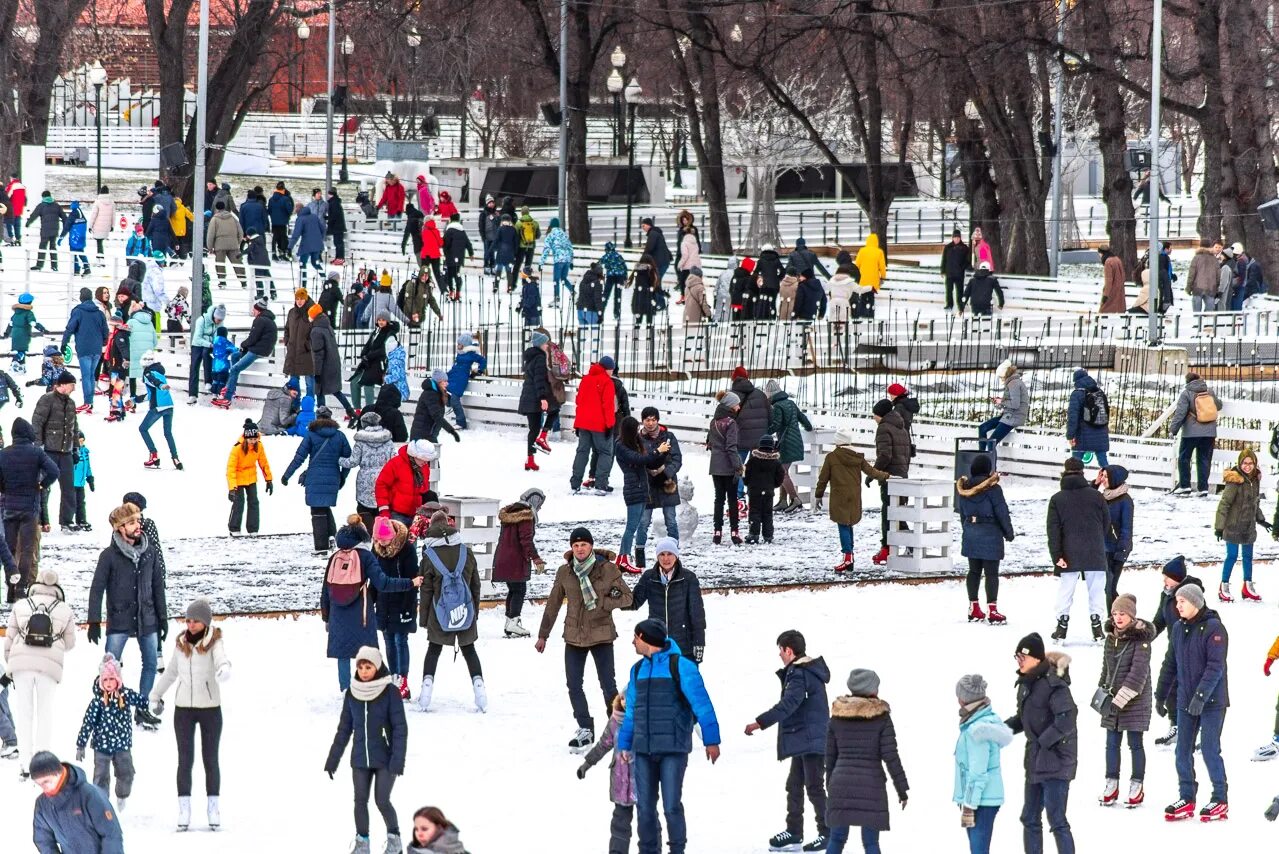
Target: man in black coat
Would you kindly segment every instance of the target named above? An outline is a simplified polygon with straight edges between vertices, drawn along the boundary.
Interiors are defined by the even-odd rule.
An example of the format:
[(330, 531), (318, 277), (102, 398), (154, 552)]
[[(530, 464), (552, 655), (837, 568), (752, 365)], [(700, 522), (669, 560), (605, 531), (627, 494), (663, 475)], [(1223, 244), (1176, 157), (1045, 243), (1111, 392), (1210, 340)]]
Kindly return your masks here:
[[(682, 454), (677, 437), (660, 423), (660, 412), (655, 406), (645, 406), (641, 412), (640, 441), (646, 454), (653, 454), (661, 444), (670, 443), (664, 466), (648, 473), (649, 499), (640, 519), (640, 529), (647, 532), (651, 524), (653, 509), (661, 508), (667, 536), (679, 542), (679, 532), (676, 512), (680, 502), (678, 491), (678, 477), (682, 464)], [(638, 565), (643, 567), (644, 553), (642, 548), (637, 550)]]
[(662, 279), (672, 260), (672, 255), (661, 228), (654, 225), (653, 217), (643, 217), (640, 224), (641, 230), (646, 234), (644, 249), (641, 254), (649, 256), (654, 262), (658, 286), (661, 287)]
[(776, 303), (780, 288), (781, 281), (786, 271), (779, 254), (770, 244), (764, 244), (756, 262), (755, 273), (756, 292), (757, 296), (753, 308), (753, 315), (755, 320), (765, 320), (777, 317)]
[(826, 733), (830, 718), (826, 687), (830, 679), (829, 669), (822, 657), (812, 658), (806, 654), (806, 640), (800, 632), (790, 629), (778, 636), (777, 644), (784, 667), (775, 673), (783, 684), (780, 701), (745, 727), (746, 736), (779, 723), (777, 750), (779, 761), (790, 759), (790, 770), (786, 781), (787, 813), (785, 830), (769, 839), (772, 850), (796, 850), (787, 846), (799, 846), (803, 839), (803, 803), (805, 790), (814, 809), (819, 838), (810, 842), (807, 850), (824, 851), (828, 830), (825, 819), (827, 803), (824, 775)]
[(410, 440), (426, 439), (434, 443), (438, 443), (440, 429), (449, 433), (456, 441), (460, 441), (460, 433), (444, 418), (447, 407), (448, 382), (447, 373), (439, 368), (432, 372), (431, 377), (423, 381), (421, 394), (417, 403), (409, 436)]
[[(109, 515), (113, 541), (100, 554), (89, 592), (88, 640), (95, 645), (102, 640), (103, 596), (106, 600), (106, 651), (120, 661), (128, 638), (137, 638), (143, 663), (137, 692), (148, 697), (157, 673), (158, 649), (167, 636), (168, 626), (165, 584), (157, 558), (157, 548), (143, 532), (140, 507), (126, 502)], [(160, 719), (139, 708), (135, 718), (145, 725), (158, 726)]]
[(700, 584), (695, 574), (683, 566), (679, 558), (679, 544), (674, 538), (666, 537), (656, 543), (656, 565), (644, 571), (633, 589), (630, 610), (637, 610), (647, 603), (649, 618), (662, 620), (668, 626), (668, 634), (699, 666), (704, 656), (706, 623), (705, 612)]
[(59, 479), (59, 468), (35, 442), (35, 432), (26, 420), (20, 417), (15, 419), (11, 432), (12, 444), (0, 451), (0, 510), (3, 514), (3, 536), (0, 540), (0, 560), (5, 568), (9, 604), (25, 596), (26, 589), (35, 577), (40, 495)]
[(1042, 813), (1047, 812), (1049, 827), (1055, 839), (1058, 854), (1074, 854), (1074, 838), (1066, 814), (1070, 783), (1075, 777), (1078, 760), (1077, 708), (1070, 691), (1069, 656), (1059, 652), (1045, 653), (1043, 639), (1035, 632), (1019, 641), (1015, 656), (1018, 666), (1016, 714), (1005, 722), (1014, 733), (1026, 734), (1024, 807), (1021, 813), (1025, 850), (1029, 854), (1043, 851), (1042, 832)]
[(268, 357), (273, 353), (279, 335), (274, 313), (269, 309), (267, 301), (263, 298), (258, 298), (252, 305), (253, 320), (249, 333), (239, 347), (239, 353), (231, 364), (226, 386), (220, 398), (215, 397), (213, 403), (228, 409), (233, 399), (239, 375), (257, 359)]
[(1052, 635), (1053, 640), (1064, 640), (1068, 629), (1069, 615), (1080, 572), (1088, 590), (1089, 610), (1093, 639), (1099, 641), (1103, 638), (1102, 615), (1106, 613), (1105, 596), (1106, 569), (1108, 562), (1105, 550), (1105, 535), (1110, 522), (1109, 511), (1105, 500), (1083, 475), (1083, 462), (1073, 457), (1065, 461), (1060, 490), (1050, 498), (1047, 514), (1047, 534), (1049, 553), (1056, 574), (1060, 579), (1056, 601), (1057, 625)]
[(946, 310), (952, 310), (956, 303), (960, 303), (962, 311), (962, 293), (965, 274), (971, 267), (971, 248), (963, 242), (960, 230), (956, 228), (952, 233), (951, 241), (944, 247), (941, 258), (940, 268), (945, 280)]
[[(55, 378), (52, 389), (37, 401), (32, 417), (34, 440), (57, 466), (59, 471), (58, 479), (60, 498), (58, 521), (64, 533), (70, 531), (73, 524), (76, 502), (73, 479), (75, 454), (78, 444), (79, 431), (75, 404), (70, 396), (76, 386), (75, 376), (64, 370)], [(48, 533), (47, 512), (49, 490), (42, 492), (42, 516), (44, 531)]]
[(333, 238), (334, 248), (333, 263), (345, 262), (345, 236), (347, 228), (341, 200), (335, 187), (328, 190), (327, 213), (327, 234)]
[[(1175, 605), (1176, 592), (1186, 585), (1194, 585), (1204, 590), (1203, 581), (1187, 574), (1184, 556), (1178, 555), (1164, 565), (1161, 576), (1163, 583), (1157, 612), (1150, 622), (1154, 626), (1156, 636), (1173, 626), (1179, 618)], [(1176, 655), (1174, 647), (1170, 639), (1160, 673), (1167, 675), (1167, 679), (1160, 679), (1155, 687), (1154, 698), (1156, 712), (1162, 717), (1170, 717), (1170, 728), (1167, 734), (1156, 739), (1156, 745), (1166, 745), (1175, 742), (1178, 730), (1175, 711), (1175, 699), (1177, 694), (1176, 673)], [(1173, 705), (1169, 707), (1170, 699)]]
[[(771, 416), (772, 404), (767, 394), (761, 389), (754, 386), (745, 367), (740, 365), (733, 369), (731, 377), (731, 390), (739, 397), (741, 404), (736, 416), (739, 431), (738, 444), (739, 453), (743, 466), (751, 450), (757, 447), (760, 437), (767, 431)], [(744, 482), (738, 478), (738, 499), (744, 498), (745, 493)], [(745, 509), (739, 509), (739, 513), (744, 513)]]

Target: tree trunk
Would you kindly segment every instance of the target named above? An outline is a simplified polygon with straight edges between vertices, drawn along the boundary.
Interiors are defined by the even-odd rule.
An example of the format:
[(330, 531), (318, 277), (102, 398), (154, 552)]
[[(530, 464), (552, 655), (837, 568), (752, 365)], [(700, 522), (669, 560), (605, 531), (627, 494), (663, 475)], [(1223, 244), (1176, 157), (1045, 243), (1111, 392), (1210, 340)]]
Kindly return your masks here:
[(989, 153), (977, 122), (963, 115), (961, 103), (959, 115), (954, 119), (957, 151), (961, 176), (964, 182), (964, 194), (970, 210), (969, 235), (977, 228), (981, 228), (985, 240), (991, 247), (992, 257), (999, 259), (1005, 254), (1001, 220), (1002, 213), (998, 196), (998, 188), (990, 161)]
[[(17, 64), (15, 26), (19, 0), (0, 0), (0, 91), (11, 92), (17, 81), (15, 70)], [(0, 98), (0, 163), (12, 164), (12, 171), (16, 171), (20, 163), (19, 149), (23, 122), (22, 113), (14, 98)]]
[[(160, 109), (158, 126), (160, 147), (183, 141), (184, 133), (186, 83), (185, 60), (188, 52), (186, 46), (187, 22), (194, 0), (149, 0), (145, 0), (147, 20), (155, 49), (154, 53), (159, 79)], [(170, 7), (167, 17), (165, 10), (166, 4)]]
[(1221, 8), (1217, 3), (1200, 2), (1194, 28), (1198, 55), (1198, 66), (1204, 82), (1202, 117), (1198, 119), (1203, 149), (1203, 181), (1199, 195), (1201, 210), (1196, 227), (1202, 238), (1214, 239), (1224, 234), (1222, 200), (1224, 193), (1224, 175), (1227, 170), (1233, 171), (1225, 139), (1227, 132), (1226, 106), (1223, 96), (1220, 39)]
[(26, 120), (23, 128), (22, 141), (29, 144), (44, 145), (47, 139), (53, 84), (60, 70), (66, 48), (66, 42), (79, 17), (88, 4), (88, 0), (40, 0), (33, 4), (38, 28), (38, 38), (32, 52), (31, 61), (22, 74), (24, 89), (23, 98)]
[(583, 244), (591, 243), (586, 159), (587, 137), (587, 118), (590, 108), (590, 83), (593, 66), (591, 4), (585, 0), (569, 0), (569, 35), (570, 41), (568, 58), (567, 105), (562, 119), (567, 123), (567, 184), (565, 205), (567, 222), (564, 226), (573, 242)]
[(748, 177), (752, 191), (752, 202), (748, 234), (743, 251), (758, 253), (764, 244), (780, 245), (781, 241), (776, 206), (776, 184), (779, 176), (777, 166), (771, 163), (749, 165), (747, 169)]

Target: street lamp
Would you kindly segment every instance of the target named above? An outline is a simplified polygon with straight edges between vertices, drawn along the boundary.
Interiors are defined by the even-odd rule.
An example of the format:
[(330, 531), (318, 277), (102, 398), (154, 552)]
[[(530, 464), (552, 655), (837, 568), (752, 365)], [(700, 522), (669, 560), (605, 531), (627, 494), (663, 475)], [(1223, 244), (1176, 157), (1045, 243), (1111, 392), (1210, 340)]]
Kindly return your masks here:
[(300, 72), (300, 79), (298, 103), (298, 109), (301, 113), (302, 106), (302, 102), (305, 96), (306, 72), (306, 42), (310, 36), (310, 28), (304, 21), (297, 26), (296, 31), (297, 37), (301, 43)]
[(101, 100), (101, 92), (107, 78), (107, 72), (100, 62), (96, 60), (88, 73), (88, 80), (95, 88), (95, 116), (96, 138), (96, 185), (99, 189), (102, 185), (101, 167), (102, 149)]
[(633, 177), (635, 156), (635, 148), (634, 137), (638, 100), (642, 93), (637, 77), (632, 77), (631, 81), (626, 85), (624, 92), (627, 104), (629, 122), (628, 137), (628, 163), (626, 183), (627, 189), (626, 235), (624, 246), (628, 249), (633, 248), (632, 235), (632, 213), (634, 198), (634, 184)]
[(619, 70), (615, 68), (610, 72), (605, 86), (612, 97), (613, 107), (613, 149), (612, 153), (614, 157), (620, 156), (623, 143), (621, 138), (623, 133), (622, 122), (621, 95), (625, 88), (625, 83)]
[(344, 85), (347, 91), (343, 100), (342, 156), (339, 174), (339, 183), (345, 183), (349, 181), (347, 148), (349, 131), (349, 104), (350, 94), (349, 71), (349, 57), (353, 52), (355, 48), (354, 42), (349, 35), (344, 38), (341, 47), (343, 58), (343, 73)]
[(416, 50), (420, 45), (422, 40), (421, 36), (415, 26), (411, 27), (406, 35), (406, 41), (411, 49)]

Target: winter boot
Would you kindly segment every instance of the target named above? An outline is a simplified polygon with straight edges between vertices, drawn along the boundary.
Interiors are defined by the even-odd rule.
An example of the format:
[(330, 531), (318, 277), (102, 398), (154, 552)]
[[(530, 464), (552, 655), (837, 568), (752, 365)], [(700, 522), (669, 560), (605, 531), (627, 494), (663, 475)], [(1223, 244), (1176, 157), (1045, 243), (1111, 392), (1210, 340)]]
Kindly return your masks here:
[(217, 830), (221, 823), (220, 819), (219, 796), (208, 796), (207, 809), (207, 813), (208, 825), (210, 829)]
[(885, 565), (889, 556), (889, 550), (888, 546), (882, 546), (881, 548), (872, 559), (872, 562), (876, 565)]
[(1090, 622), (1093, 640), (1098, 641), (1102, 641), (1104, 637), (1102, 622), (1099, 615), (1094, 614), (1090, 616)]
[(991, 625), (1002, 625), (1006, 624), (1006, 617), (1002, 613), (998, 611), (997, 606), (995, 602), (989, 602), (987, 610), (987, 619)]
[(1174, 723), (1166, 734), (1155, 739), (1155, 744), (1159, 746), (1167, 746), (1175, 743), (1178, 731), (1178, 728)]
[(473, 684), (475, 704), (478, 711), (482, 713), (486, 712), (488, 700), (484, 681), (482, 676), (475, 676), (472, 681)]
[(151, 452), (147, 460), (143, 463), (144, 467), (155, 469), (159, 469), (160, 465), (158, 454), (154, 452)]
[(1130, 809), (1137, 807), (1144, 802), (1144, 786), (1142, 780), (1130, 780), (1130, 785), (1127, 799), (1124, 805)]
[(523, 626), (519, 617), (513, 618), (507, 617), (505, 625), (505, 636), (509, 638), (526, 638), (531, 636), (530, 631)]
[(854, 565), (853, 554), (849, 553), (844, 553), (842, 557), (842, 561), (834, 567), (834, 572), (841, 573), (852, 570)]
[(384, 851), (384, 854), (404, 854), (404, 849), (401, 837), (397, 834), (388, 834)]
[(720, 545), (722, 542), (722, 530), (715, 530), (713, 533), (712, 540), (714, 545)]
[(529, 455), (524, 468), (525, 471), (539, 471), (540, 467), (535, 463), (533, 455)]
[(769, 839), (769, 851), (774, 852), (797, 852), (801, 850), (802, 839), (799, 835), (794, 834), (787, 830), (784, 830)]
[(1058, 616), (1056, 627), (1050, 636), (1053, 641), (1064, 641), (1067, 635), (1069, 619), (1068, 615)]
[(639, 574), (643, 572), (643, 569), (634, 565), (631, 561), (628, 555), (621, 555), (616, 559), (616, 564), (622, 572), (630, 574)]
[(1208, 822), (1219, 821), (1228, 819), (1228, 804), (1224, 802), (1220, 802), (1213, 800), (1200, 810), (1199, 815), (1201, 822)]
[(1262, 601), (1261, 597), (1257, 594), (1254, 583), (1251, 581), (1244, 581), (1242, 588), (1242, 595), (1245, 600), (1257, 601), (1258, 602)]
[(637, 571), (642, 572), (645, 568), (646, 560), (645, 547), (636, 547), (635, 552), (635, 567)]
[(1165, 817), (1166, 821), (1177, 821), (1187, 819), (1193, 817), (1195, 810), (1195, 802), (1191, 800), (1180, 799), (1165, 808)]
[(408, 686), (407, 676), (403, 675), (399, 675), (393, 683), (396, 687), (401, 700), (406, 702), (409, 698), (410, 694)]
[(1218, 591), (1219, 600), (1224, 603), (1231, 603), (1235, 601), (1231, 593), (1229, 582), (1222, 582), (1219, 586), (1219, 593)]
[(1273, 822), (1279, 819), (1279, 797), (1276, 797), (1265, 811), (1264, 815), (1267, 820)]
[(978, 601), (972, 601), (970, 604), (970, 610), (968, 616), (968, 622), (980, 622), (986, 620), (986, 615), (981, 609)]
[(581, 753), (586, 751), (594, 741), (594, 735), (592, 730), (583, 727), (576, 730), (575, 734), (570, 740), (568, 744), (571, 752), (576, 753)]
[(92, 404), (88, 403), (77, 406), (75, 411), (79, 414), (92, 414)]
[(190, 824), (191, 807), (190, 800), (190, 796), (179, 796), (178, 801), (178, 811), (177, 830), (182, 831), (187, 830)]
[(1279, 755), (1279, 735), (1276, 735), (1272, 741), (1256, 749), (1252, 757), (1252, 761), (1269, 761)]
[(350, 854), (371, 854), (370, 842), (368, 837), (357, 835), (354, 840), (350, 849)]
[(535, 441), (534, 444), (536, 450), (549, 454), (552, 450), (548, 442), (547, 435), (547, 431), (543, 430)]
[(730, 531), (730, 539), (733, 545), (738, 546), (743, 545), (743, 540), (740, 535), (738, 531), (735, 529)]
[(1107, 778), (1105, 781), (1102, 794), (1099, 798), (1099, 803), (1103, 806), (1113, 806), (1118, 802), (1119, 794), (1119, 780), (1112, 778)]
[(428, 711), (432, 697), (434, 676), (429, 675), (424, 677), (421, 684), (418, 702), (418, 706), (420, 711), (424, 712)]

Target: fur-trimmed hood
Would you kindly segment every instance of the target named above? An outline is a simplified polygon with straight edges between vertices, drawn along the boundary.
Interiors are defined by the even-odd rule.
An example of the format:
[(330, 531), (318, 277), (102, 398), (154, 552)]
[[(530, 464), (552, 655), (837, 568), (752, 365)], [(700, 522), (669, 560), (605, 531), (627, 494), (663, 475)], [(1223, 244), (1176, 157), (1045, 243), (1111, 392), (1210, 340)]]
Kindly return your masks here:
[(764, 460), (780, 460), (780, 453), (777, 451), (765, 451), (757, 448), (750, 451), (750, 455), (751, 457)]
[[(597, 561), (602, 560), (610, 563), (614, 563), (616, 559), (616, 554), (614, 551), (602, 548), (595, 548), (594, 551)], [(566, 565), (571, 565), (574, 556), (571, 549), (565, 552), (563, 556)]]
[(307, 425), (307, 429), (313, 432), (317, 432), (326, 427), (330, 427), (336, 430), (339, 429), (338, 423), (334, 420), (330, 418), (323, 418), (317, 417)]
[(204, 635), (196, 644), (192, 645), (186, 631), (180, 633), (176, 641), (176, 648), (189, 658), (193, 650), (201, 654), (207, 654), (210, 650), (222, 637), (221, 628), (211, 627), (206, 627)]
[(391, 541), (384, 543), (373, 540), (372, 551), (379, 557), (393, 558), (398, 555), (408, 541), (409, 533), (407, 526), (395, 519), (390, 519), (394, 534)]
[(859, 719), (869, 719), (888, 714), (891, 710), (887, 702), (877, 697), (862, 697), (847, 695), (841, 695), (833, 701), (830, 715), (834, 718)]
[(523, 502), (515, 502), (501, 508), (498, 515), (499, 523), (504, 524), (516, 524), (535, 521), (535, 517), (531, 506)]
[(1104, 629), (1107, 635), (1116, 636), (1119, 640), (1128, 641), (1133, 640), (1146, 643), (1153, 641), (1156, 635), (1153, 625), (1141, 619), (1134, 619), (1125, 630), (1116, 632), (1112, 619), (1106, 619)]
[(966, 497), (973, 497), (997, 485), (1000, 480), (1000, 474), (996, 472), (991, 474), (982, 481), (971, 486), (969, 484), (970, 480), (969, 476), (962, 476), (957, 479), (956, 484), (956, 489), (959, 495)]
[(372, 445), (380, 445), (391, 441), (392, 438), (389, 430), (380, 426), (374, 427), (363, 427), (356, 431), (353, 437), (354, 441)]

